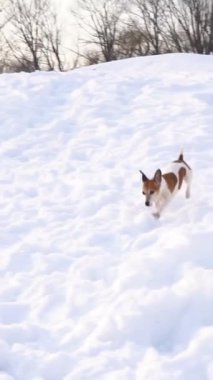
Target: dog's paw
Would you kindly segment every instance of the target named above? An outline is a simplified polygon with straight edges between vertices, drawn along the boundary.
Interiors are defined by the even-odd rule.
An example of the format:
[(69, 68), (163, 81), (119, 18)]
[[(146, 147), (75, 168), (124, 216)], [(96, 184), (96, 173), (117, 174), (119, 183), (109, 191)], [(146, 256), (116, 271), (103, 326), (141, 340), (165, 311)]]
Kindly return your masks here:
[(160, 213), (159, 212), (155, 212), (151, 214), (153, 215), (155, 219), (159, 219), (160, 217)]

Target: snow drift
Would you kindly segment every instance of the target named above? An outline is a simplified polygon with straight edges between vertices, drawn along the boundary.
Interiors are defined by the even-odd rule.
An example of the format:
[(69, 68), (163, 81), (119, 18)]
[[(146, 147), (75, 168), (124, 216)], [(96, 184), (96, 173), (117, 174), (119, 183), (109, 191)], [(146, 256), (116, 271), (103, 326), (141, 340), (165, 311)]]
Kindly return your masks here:
[[(4, 74), (0, 76), (0, 163), (0, 272), (0, 380), (213, 380), (213, 253), (212, 244), (213, 222), (213, 178), (212, 174), (213, 142), (212, 126), (213, 122), (213, 56), (170, 55), (131, 59), (80, 69), (67, 73)], [(194, 172), (191, 199), (186, 201), (181, 191), (167, 209), (160, 221), (155, 221), (145, 207), (141, 192), (140, 168), (150, 176), (158, 167), (162, 168), (177, 157), (181, 148)]]

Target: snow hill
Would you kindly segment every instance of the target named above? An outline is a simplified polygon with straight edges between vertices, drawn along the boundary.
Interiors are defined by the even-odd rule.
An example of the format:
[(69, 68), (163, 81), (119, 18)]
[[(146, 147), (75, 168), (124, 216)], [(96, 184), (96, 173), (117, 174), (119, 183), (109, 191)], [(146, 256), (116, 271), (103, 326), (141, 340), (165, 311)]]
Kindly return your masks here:
[[(63, 73), (4, 74), (0, 76), (0, 318), (0, 380), (213, 380), (213, 130), (213, 56), (173, 55), (139, 58), (104, 64)], [(140, 169), (150, 177), (157, 168), (162, 168), (178, 157), (181, 147), (194, 173), (191, 200), (186, 200), (182, 191), (178, 194), (159, 221), (153, 218), (142, 197)]]

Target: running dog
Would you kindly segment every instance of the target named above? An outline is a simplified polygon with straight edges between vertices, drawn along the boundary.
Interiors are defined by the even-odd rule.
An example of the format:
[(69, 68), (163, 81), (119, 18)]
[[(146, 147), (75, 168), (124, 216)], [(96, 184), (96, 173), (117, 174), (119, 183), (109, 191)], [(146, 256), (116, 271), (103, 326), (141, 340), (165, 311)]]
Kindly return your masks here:
[(183, 153), (181, 153), (177, 160), (173, 161), (169, 171), (164, 174), (163, 175), (160, 169), (156, 170), (153, 179), (148, 179), (146, 175), (140, 170), (142, 177), (142, 194), (145, 195), (145, 205), (149, 207), (150, 206), (155, 205), (155, 210), (153, 213), (154, 218), (160, 218), (162, 211), (167, 205), (173, 197), (182, 186), (184, 180), (186, 184), (186, 198), (190, 198), (190, 191), (192, 175), (192, 171), (188, 164), (184, 161)]

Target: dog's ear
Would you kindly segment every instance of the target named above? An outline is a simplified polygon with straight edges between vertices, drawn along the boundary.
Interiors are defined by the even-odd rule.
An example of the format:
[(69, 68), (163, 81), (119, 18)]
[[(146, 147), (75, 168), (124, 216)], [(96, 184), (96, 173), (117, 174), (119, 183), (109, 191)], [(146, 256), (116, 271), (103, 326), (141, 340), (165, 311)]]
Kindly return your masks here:
[(142, 181), (144, 182), (148, 181), (148, 179), (144, 173), (140, 170), (138, 171), (141, 173), (142, 177)]
[(158, 169), (155, 173), (154, 177), (154, 181), (156, 182), (158, 186), (160, 186), (162, 178), (162, 174), (160, 169)]

